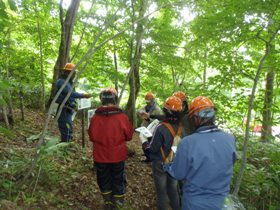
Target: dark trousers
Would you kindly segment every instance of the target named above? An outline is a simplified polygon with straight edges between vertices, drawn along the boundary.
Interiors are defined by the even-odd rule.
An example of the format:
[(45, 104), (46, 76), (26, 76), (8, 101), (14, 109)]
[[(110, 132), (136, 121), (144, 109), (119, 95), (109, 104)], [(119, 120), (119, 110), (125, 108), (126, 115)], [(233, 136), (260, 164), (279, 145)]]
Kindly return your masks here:
[(173, 210), (180, 210), (180, 203), (179, 196), (178, 181), (173, 178), (166, 172), (163, 170), (161, 161), (156, 161), (156, 160), (152, 162), (152, 169), (155, 186), (157, 198), (157, 209), (160, 210), (165, 210), (169, 209), (169, 205)]
[(71, 110), (64, 108), (63, 108), (59, 118), (58, 121), (58, 125), (61, 136), (61, 141), (63, 142), (67, 142), (72, 140), (73, 129), (73, 125), (72, 118), (73, 112)]
[(112, 192), (113, 197), (114, 196), (119, 195), (124, 195), (126, 186), (125, 169), (125, 163), (123, 160), (122, 162), (116, 163), (100, 163), (94, 162), (95, 168), (97, 175), (97, 183), (101, 192), (103, 193)]

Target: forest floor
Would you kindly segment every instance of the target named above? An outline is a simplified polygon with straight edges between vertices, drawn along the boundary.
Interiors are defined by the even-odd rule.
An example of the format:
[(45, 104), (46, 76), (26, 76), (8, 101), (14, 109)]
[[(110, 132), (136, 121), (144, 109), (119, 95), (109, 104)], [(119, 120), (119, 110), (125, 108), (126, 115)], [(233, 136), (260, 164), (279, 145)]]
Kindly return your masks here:
[[(17, 189), (17, 181), (22, 178), (30, 166), (29, 162), (34, 155), (37, 141), (32, 142), (28, 142), (28, 137), (40, 133), (46, 118), (46, 114), (35, 110), (26, 110), (25, 116), (25, 120), (16, 119), (13, 128), (13, 134), (9, 137), (0, 135), (0, 156), (2, 168), (0, 182), (6, 188), (0, 194), (0, 209), (92, 209), (97, 210), (102, 209), (103, 202), (96, 181), (96, 174), (93, 169), (92, 150), (92, 144), (88, 141), (88, 137), (86, 132), (86, 146), (82, 149), (81, 142), (81, 120), (76, 118), (74, 122), (74, 142), (65, 147), (62, 155), (58, 156), (54, 154), (39, 161), (38, 165), (31, 177), (21, 190)], [(138, 137), (137, 133), (135, 133), (132, 141), (127, 144), (129, 151), (129, 156), (126, 162), (127, 190), (125, 198), (125, 209), (138, 210), (154, 210), (156, 205), (154, 185), (152, 175), (151, 164), (141, 162), (144, 157)], [(50, 131), (52, 136), (59, 137), (59, 133), (55, 122), (51, 122)], [(15, 164), (25, 159), (27, 164)], [(20, 117), (20, 112), (15, 115)]]

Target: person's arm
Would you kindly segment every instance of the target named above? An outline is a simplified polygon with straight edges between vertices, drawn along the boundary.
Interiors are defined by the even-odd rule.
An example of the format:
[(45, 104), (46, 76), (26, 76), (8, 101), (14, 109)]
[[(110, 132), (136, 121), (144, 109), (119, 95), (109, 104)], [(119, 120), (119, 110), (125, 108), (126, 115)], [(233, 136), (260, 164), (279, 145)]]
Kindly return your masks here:
[(88, 98), (92, 97), (92, 94), (88, 93), (84, 93), (72, 92), (71, 95), (71, 97), (76, 98)]
[(94, 124), (95, 118), (95, 116), (93, 116), (91, 120), (90, 125), (88, 130), (89, 140), (92, 142), (94, 142), (94, 138), (93, 134), (94, 126), (95, 122)]
[(128, 141), (132, 140), (133, 135), (134, 131), (134, 130), (127, 116), (125, 114), (124, 116), (124, 122), (125, 122), (123, 127), (124, 129), (124, 133), (126, 141)]
[(186, 141), (184, 142), (181, 141), (178, 146), (176, 154), (174, 160), (171, 164), (163, 165), (163, 169), (168, 172), (171, 176), (178, 180), (181, 180), (185, 178), (187, 174), (189, 165), (190, 165), (189, 160), (189, 156), (188, 158), (189, 152), (186, 148), (188, 148), (187, 142)]
[(156, 120), (163, 121), (165, 117), (165, 115), (164, 114), (153, 114), (149, 115), (149, 118), (154, 119), (158, 119)]
[[(71, 95), (70, 96), (70, 97), (75, 98), (88, 98), (92, 97), (92, 94), (86, 93), (79, 93), (75, 91), (72, 91)], [(62, 94), (66, 96), (71, 89), (71, 86), (68, 82), (65, 87), (62, 91)], [(60, 88), (63, 84), (65, 80), (59, 80), (57, 84), (57, 89), (61, 89)]]
[(163, 121), (165, 117), (165, 115), (163, 114), (150, 114), (144, 111), (140, 112), (139, 113), (140, 117), (145, 120), (148, 121), (150, 121), (150, 119), (156, 119), (160, 121)]
[(161, 126), (163, 125), (159, 126), (158, 126), (155, 131), (154, 136), (152, 138), (149, 149), (152, 152), (158, 152), (162, 146), (162, 142), (164, 141), (164, 137), (161, 131)]

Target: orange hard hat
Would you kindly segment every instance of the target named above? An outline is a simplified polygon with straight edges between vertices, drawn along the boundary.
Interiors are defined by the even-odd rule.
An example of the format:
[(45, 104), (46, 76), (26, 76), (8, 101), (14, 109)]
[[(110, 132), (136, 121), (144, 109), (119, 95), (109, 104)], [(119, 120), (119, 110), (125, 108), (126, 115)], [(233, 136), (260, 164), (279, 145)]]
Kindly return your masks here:
[(206, 109), (211, 108), (215, 109), (215, 107), (212, 101), (208, 98), (204, 96), (199, 96), (195, 98), (191, 101), (189, 108), (189, 117), (192, 117), (194, 114)]
[(175, 96), (170, 96), (172, 97), (168, 97), (165, 102), (164, 104), (164, 108), (169, 109), (167, 110), (175, 111), (179, 112), (182, 111), (182, 103), (181, 99)]
[(75, 67), (76, 66), (72, 63), (66, 63), (64, 67), (64, 70), (67, 71), (72, 71)]
[(175, 96), (179, 98), (183, 101), (186, 101), (187, 99), (187, 97), (185, 93), (181, 91), (177, 91), (173, 93), (173, 96)]
[(148, 92), (145, 97), (145, 98), (146, 101), (150, 101), (154, 99), (154, 97), (153, 93), (149, 92)]

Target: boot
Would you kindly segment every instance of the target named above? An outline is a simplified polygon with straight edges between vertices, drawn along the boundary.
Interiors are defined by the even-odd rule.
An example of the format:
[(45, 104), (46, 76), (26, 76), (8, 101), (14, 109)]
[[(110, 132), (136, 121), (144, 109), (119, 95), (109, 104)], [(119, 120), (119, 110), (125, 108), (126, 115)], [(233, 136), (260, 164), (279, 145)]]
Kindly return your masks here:
[(111, 210), (113, 209), (112, 194), (111, 192), (102, 192), (103, 199), (104, 201), (104, 205), (103, 210)]
[(122, 195), (113, 195), (113, 199), (114, 209), (112, 210), (119, 210), (123, 209), (124, 205), (124, 194)]

